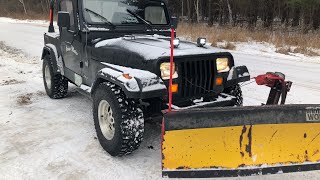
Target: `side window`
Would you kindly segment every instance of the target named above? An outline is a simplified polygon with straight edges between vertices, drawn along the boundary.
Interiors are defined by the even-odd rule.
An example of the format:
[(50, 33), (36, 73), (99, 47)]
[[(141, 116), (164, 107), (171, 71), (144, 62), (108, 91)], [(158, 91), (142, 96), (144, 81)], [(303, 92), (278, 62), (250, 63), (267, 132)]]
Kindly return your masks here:
[(61, 0), (60, 7), (61, 11), (69, 12), (70, 16), (70, 30), (74, 31), (76, 30), (75, 27), (75, 23), (74, 10), (72, 0)]

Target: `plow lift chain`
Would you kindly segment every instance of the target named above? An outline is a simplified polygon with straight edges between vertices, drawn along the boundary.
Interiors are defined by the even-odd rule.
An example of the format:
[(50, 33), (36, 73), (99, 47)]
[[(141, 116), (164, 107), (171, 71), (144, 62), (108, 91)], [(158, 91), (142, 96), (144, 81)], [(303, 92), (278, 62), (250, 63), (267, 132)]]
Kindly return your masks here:
[(287, 94), (291, 89), (291, 87), (293, 83), (290, 81), (285, 81), (285, 76), (283, 73), (279, 72), (274, 72), (276, 73), (270, 72), (267, 73), (262, 75), (260, 75), (254, 78), (257, 84), (260, 85), (264, 85), (271, 88), (266, 105), (278, 105), (281, 97), (281, 101), (280, 104), (283, 105), (285, 104), (286, 100)]

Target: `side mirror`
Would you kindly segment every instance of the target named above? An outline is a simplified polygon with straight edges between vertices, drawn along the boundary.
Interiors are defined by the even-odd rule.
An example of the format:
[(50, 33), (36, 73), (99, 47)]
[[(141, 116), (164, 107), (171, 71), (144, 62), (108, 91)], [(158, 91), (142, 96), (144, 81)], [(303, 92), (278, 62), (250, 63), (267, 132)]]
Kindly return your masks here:
[(178, 21), (179, 21), (177, 17), (171, 17), (171, 26), (173, 29), (177, 29), (178, 25)]
[(62, 28), (62, 27), (65, 28), (69, 29), (70, 27), (70, 16), (69, 12), (59, 11), (58, 13), (58, 17), (57, 22), (58, 26)]

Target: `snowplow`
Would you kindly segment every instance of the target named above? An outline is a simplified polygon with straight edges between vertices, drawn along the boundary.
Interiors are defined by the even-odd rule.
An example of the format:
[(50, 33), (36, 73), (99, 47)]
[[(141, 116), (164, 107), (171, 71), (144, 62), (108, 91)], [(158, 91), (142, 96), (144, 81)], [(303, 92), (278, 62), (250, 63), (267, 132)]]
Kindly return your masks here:
[[(199, 38), (197, 42), (183, 41), (176, 37), (177, 18), (170, 17), (164, 0), (58, 0), (51, 2), (50, 15), (50, 24), (48, 32), (44, 34), (44, 46), (42, 54), (44, 87), (48, 96), (53, 99), (60, 99), (68, 96), (68, 83), (74, 84), (80, 93), (92, 99), (93, 120), (99, 142), (103, 149), (112, 156), (122, 156), (130, 154), (140, 147), (144, 135), (145, 121), (156, 116), (163, 117), (161, 138), (162, 168), (163, 177), (197, 178), (206, 177), (228, 177), (316, 170), (320, 169), (319, 139), (320, 131), (320, 105), (285, 105), (287, 95), (292, 85), (281, 72), (267, 73), (251, 78), (247, 66), (236, 66), (232, 54), (208, 45), (205, 38)], [(243, 107), (241, 84), (254, 80), (259, 85), (269, 86), (271, 90), (267, 102), (259, 107)], [(54, 7), (56, 3), (58, 12), (57, 21), (59, 28), (57, 33), (53, 25)]]
[[(257, 85), (264, 85), (271, 88), (266, 104), (261, 106), (243, 107), (224, 107), (208, 108), (204, 106), (197, 108), (172, 109), (172, 94), (169, 90), (169, 108), (164, 114), (162, 125), (161, 149), (162, 151), (162, 176), (172, 178), (199, 178), (222, 177), (233, 177), (259, 175), (298, 172), (320, 170), (320, 126), (320, 105), (285, 105), (287, 94), (290, 90), (293, 83), (285, 80), (285, 74), (278, 72), (274, 73), (268, 72), (268, 73), (254, 77)], [(174, 36), (172, 33), (171, 58), (171, 68), (174, 62)], [(170, 82), (169, 87), (172, 86), (172, 74), (170, 74)], [(238, 71), (230, 73), (234, 76), (238, 76)]]
[(260, 175), (318, 170), (320, 167), (319, 141), (320, 127), (319, 118), (316, 120), (319, 115), (319, 105), (287, 105), (283, 106), (272, 106), (250, 107), (216, 108), (196, 109), (172, 112), (165, 115), (164, 120), (162, 155), (163, 177), (180, 178), (229, 177)]

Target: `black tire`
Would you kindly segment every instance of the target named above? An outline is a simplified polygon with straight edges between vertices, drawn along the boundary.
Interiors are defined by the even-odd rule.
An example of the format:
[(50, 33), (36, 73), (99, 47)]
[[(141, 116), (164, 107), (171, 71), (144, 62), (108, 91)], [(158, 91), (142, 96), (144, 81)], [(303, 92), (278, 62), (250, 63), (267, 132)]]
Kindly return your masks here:
[(235, 103), (234, 106), (243, 106), (243, 97), (241, 88), (239, 84), (232, 86), (224, 90), (224, 93), (236, 97)]
[[(46, 92), (49, 97), (53, 99), (60, 99), (66, 97), (68, 90), (68, 82), (67, 78), (66, 78), (60, 74), (54, 74), (53, 69), (53, 64), (51, 59), (49, 55), (48, 55), (44, 57), (43, 62), (43, 69), (42, 67), (43, 75), (43, 80)], [(46, 68), (48, 68), (48, 69), (47, 73), (51, 76), (47, 76), (46, 75)], [(48, 83), (46, 77), (50, 80), (51, 83)]]
[[(121, 156), (126, 155), (131, 153), (139, 147), (143, 139), (144, 129), (144, 122), (143, 113), (141, 109), (137, 105), (136, 101), (132, 99), (127, 98), (121, 88), (115, 85), (108, 82), (103, 82), (105, 83), (100, 84), (94, 94), (93, 99), (93, 112), (95, 128), (96, 130), (98, 139), (103, 149), (113, 156)], [(114, 131), (114, 136), (108, 139), (104, 135), (101, 128), (99, 118), (99, 104), (103, 101), (107, 101), (110, 106), (112, 110), (112, 115)]]

